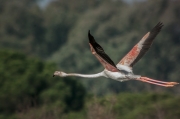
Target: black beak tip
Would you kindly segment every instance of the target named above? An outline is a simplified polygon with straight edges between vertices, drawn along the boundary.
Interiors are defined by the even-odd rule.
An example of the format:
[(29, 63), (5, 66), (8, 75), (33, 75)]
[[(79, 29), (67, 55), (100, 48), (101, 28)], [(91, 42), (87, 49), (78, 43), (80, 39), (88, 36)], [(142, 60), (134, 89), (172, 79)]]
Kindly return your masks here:
[(54, 74), (53, 77), (55, 76)]

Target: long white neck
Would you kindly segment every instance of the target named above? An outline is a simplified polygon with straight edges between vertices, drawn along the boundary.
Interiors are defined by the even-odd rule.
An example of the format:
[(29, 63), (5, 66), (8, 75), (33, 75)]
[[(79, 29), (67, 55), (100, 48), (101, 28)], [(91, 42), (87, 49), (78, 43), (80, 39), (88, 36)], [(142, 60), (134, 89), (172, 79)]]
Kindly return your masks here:
[(93, 78), (102, 77), (102, 76), (106, 77), (107, 76), (103, 73), (105, 72), (99, 72), (101, 73), (93, 74), (84, 74), (70, 73), (65, 73), (64, 77), (65, 75), (65, 77), (68, 76), (74, 76), (88, 78)]

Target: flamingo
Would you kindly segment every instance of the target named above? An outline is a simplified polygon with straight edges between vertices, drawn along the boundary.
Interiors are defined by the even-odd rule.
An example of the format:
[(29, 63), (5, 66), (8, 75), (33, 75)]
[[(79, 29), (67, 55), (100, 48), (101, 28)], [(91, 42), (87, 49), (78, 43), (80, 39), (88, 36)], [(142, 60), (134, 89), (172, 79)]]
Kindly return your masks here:
[(159, 22), (152, 30), (145, 34), (141, 40), (131, 49), (128, 54), (124, 56), (116, 66), (115, 64), (105, 52), (103, 48), (95, 41), (94, 37), (90, 34), (90, 29), (88, 34), (90, 49), (92, 53), (99, 61), (102, 65), (103, 65), (104, 69), (102, 72), (94, 74), (85, 74), (71, 73), (67, 73), (60, 71), (55, 71), (53, 75), (53, 77), (56, 76), (65, 77), (70, 76), (74, 76), (87, 78), (91, 78), (104, 77), (112, 79), (119, 81), (123, 81), (134, 80), (140, 81), (156, 85), (166, 87), (172, 87), (177, 84), (180, 84), (176, 82), (168, 82), (157, 80), (139, 75), (135, 75), (133, 72), (133, 66), (141, 59), (151, 46), (155, 38), (160, 31), (163, 26), (163, 22)]

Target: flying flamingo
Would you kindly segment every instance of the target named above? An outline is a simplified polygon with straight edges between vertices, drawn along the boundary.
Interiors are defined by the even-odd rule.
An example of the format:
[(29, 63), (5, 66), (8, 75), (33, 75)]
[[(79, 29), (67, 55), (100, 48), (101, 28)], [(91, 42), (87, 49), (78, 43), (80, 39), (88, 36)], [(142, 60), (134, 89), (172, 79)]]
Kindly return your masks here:
[(159, 22), (156, 26), (141, 39), (130, 51), (116, 66), (114, 63), (104, 51), (102, 47), (96, 42), (94, 38), (90, 33), (90, 30), (88, 34), (89, 39), (89, 43), (92, 54), (97, 58), (104, 67), (105, 68), (102, 72), (95, 74), (89, 74), (89, 75), (73, 73), (67, 73), (60, 71), (55, 71), (53, 77), (56, 76), (64, 77), (71, 76), (75, 76), (88, 78), (92, 78), (103, 77), (110, 78), (115, 80), (120, 81), (136, 80), (148, 83), (166, 87), (172, 87), (177, 84), (180, 84), (176, 82), (166, 82), (149, 78), (148, 77), (144, 77), (140, 75), (137, 75), (133, 74), (133, 67), (141, 58), (148, 50), (151, 46), (155, 38), (160, 31), (163, 26), (163, 23)]

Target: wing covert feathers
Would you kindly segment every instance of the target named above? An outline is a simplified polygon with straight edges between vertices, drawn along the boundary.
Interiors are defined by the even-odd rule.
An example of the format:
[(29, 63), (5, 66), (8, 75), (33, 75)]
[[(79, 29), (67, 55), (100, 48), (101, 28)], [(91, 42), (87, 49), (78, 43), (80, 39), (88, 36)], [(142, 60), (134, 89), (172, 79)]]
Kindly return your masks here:
[(139, 61), (141, 59), (151, 46), (153, 42), (153, 41), (157, 35), (160, 31), (163, 26), (163, 23), (159, 22), (156, 26), (141, 39), (130, 51), (118, 64), (125, 65), (131, 67), (133, 67), (135, 63)]
[(115, 64), (106, 53), (105, 53), (103, 48), (96, 42), (94, 38), (90, 33), (90, 30), (88, 34), (90, 48), (93, 55), (94, 54), (96, 57), (107, 70), (115, 72), (119, 70), (117, 69)]

